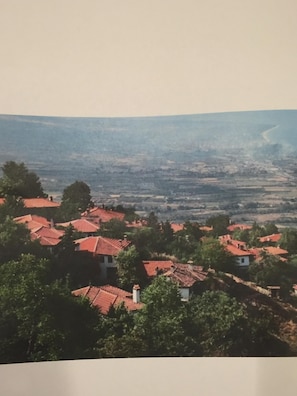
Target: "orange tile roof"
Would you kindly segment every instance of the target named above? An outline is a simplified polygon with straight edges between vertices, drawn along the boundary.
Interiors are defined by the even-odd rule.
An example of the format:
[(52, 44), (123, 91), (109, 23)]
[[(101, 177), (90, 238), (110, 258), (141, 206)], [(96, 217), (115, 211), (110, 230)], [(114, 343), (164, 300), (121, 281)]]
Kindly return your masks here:
[(204, 272), (202, 267), (193, 265), (185, 264), (175, 264), (170, 270), (164, 273), (164, 276), (168, 277), (177, 283), (179, 287), (187, 288), (192, 287), (195, 283), (199, 282), (204, 281), (207, 276), (207, 272)]
[(111, 220), (112, 219), (117, 219), (122, 221), (124, 220), (125, 214), (120, 212), (115, 212), (117, 211), (102, 209), (104, 208), (95, 207), (83, 213), (82, 214), (82, 218), (83, 217), (96, 223), (96, 224), (100, 224), (100, 222), (107, 222)]
[(288, 253), (288, 251), (284, 249), (278, 247), (268, 246), (264, 248), (265, 251), (270, 254), (275, 255), (287, 255)]
[(202, 231), (207, 232), (211, 232), (213, 229), (213, 227), (209, 226), (201, 226), (198, 228)]
[(86, 233), (94, 233), (98, 231), (100, 227), (97, 225), (83, 218), (84, 219), (78, 219), (63, 223), (58, 223), (57, 226), (66, 227), (67, 227), (70, 225), (72, 225), (75, 230), (79, 232)]
[(174, 233), (175, 232), (182, 231), (184, 228), (184, 224), (170, 223), (170, 225)]
[(32, 240), (39, 240), (40, 244), (44, 246), (54, 246), (58, 245), (61, 241), (62, 236), (64, 235), (64, 231), (60, 231), (53, 228), (49, 228), (44, 226), (40, 226), (40, 227), (31, 230), (31, 234), (30, 235)]
[(281, 256), (286, 256), (288, 253), (288, 251), (280, 248), (279, 247), (265, 246), (267, 247), (256, 248), (250, 249), (257, 261), (261, 257), (261, 253), (265, 252), (272, 255), (278, 256), (278, 258), (282, 261), (286, 261), (288, 260), (284, 257)]
[(14, 218), (14, 221), (20, 224), (25, 224), (28, 229), (31, 230), (37, 228), (41, 226), (50, 227), (50, 222), (45, 218), (41, 216), (33, 215), (29, 214), (27, 215), (26, 215)]
[(244, 230), (248, 230), (252, 229), (252, 225), (242, 224), (232, 224), (227, 227), (228, 232), (229, 231), (232, 232), (236, 230), (237, 229)]
[(152, 277), (157, 275), (157, 271), (163, 272), (167, 271), (173, 266), (173, 262), (170, 260), (166, 260), (162, 261), (142, 261), (147, 275), (148, 277)]
[(112, 306), (115, 307), (123, 303), (128, 311), (134, 311), (142, 308), (144, 304), (140, 303), (134, 303), (132, 293), (126, 291), (113, 286), (108, 285), (104, 285), (99, 287), (89, 286), (79, 289), (73, 291), (72, 294), (76, 296), (81, 296), (86, 297), (90, 300), (91, 304), (99, 309), (101, 313), (106, 315)]
[(226, 244), (225, 247), (226, 250), (233, 255), (236, 256), (240, 257), (245, 256), (249, 256), (253, 255), (252, 251), (250, 250), (244, 250), (235, 246), (231, 244)]
[(121, 240), (103, 237), (101, 236), (92, 236), (90, 237), (82, 238), (75, 241), (76, 245), (78, 246), (80, 251), (88, 251), (96, 255), (102, 255), (117, 256), (119, 252), (131, 245), (131, 241), (125, 240), (126, 239)]
[(226, 235), (219, 236), (219, 239), (221, 243), (225, 245), (225, 244), (234, 246), (235, 247), (239, 249), (246, 250), (248, 250), (246, 242), (238, 240), (233, 239), (231, 235), (230, 234), (226, 234)]
[(269, 242), (274, 243), (278, 242), (281, 238), (282, 234), (280, 233), (276, 233), (278, 234), (273, 234), (265, 236), (259, 238), (259, 241), (262, 243)]
[(5, 202), (5, 198), (0, 198), (0, 205), (4, 204)]
[(25, 208), (56, 208), (60, 206), (60, 203), (49, 200), (51, 199), (41, 198), (25, 198), (27, 199), (23, 199), (23, 201)]

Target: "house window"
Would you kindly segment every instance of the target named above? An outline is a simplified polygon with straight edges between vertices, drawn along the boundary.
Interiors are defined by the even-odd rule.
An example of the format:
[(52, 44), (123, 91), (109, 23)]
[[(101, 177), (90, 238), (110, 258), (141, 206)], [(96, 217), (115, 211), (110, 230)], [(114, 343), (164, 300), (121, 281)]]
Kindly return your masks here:
[(245, 263), (245, 258), (241, 258), (241, 263)]
[(113, 261), (113, 257), (111, 256), (107, 256), (108, 260), (108, 263), (112, 263)]

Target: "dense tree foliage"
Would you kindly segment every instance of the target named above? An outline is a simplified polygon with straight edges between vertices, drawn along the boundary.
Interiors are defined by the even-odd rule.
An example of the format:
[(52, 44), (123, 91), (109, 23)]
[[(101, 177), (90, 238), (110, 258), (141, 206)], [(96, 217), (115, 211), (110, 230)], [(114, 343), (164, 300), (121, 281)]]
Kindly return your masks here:
[(87, 208), (92, 206), (91, 196), (91, 192), (89, 186), (85, 182), (81, 181), (76, 181), (65, 188), (63, 192), (60, 210), (59, 211), (59, 219), (67, 221), (80, 217), (80, 213), (84, 212)]
[(105, 237), (113, 238), (118, 239), (123, 239), (126, 234), (127, 234), (128, 230), (128, 229), (125, 222), (115, 218), (107, 222), (101, 224), (100, 229), (98, 233), (99, 234)]
[(117, 257), (117, 271), (118, 283), (122, 288), (127, 290), (131, 290), (134, 284), (143, 283), (143, 279), (144, 277), (143, 273), (143, 269), (140, 256), (134, 245), (126, 250), (122, 250)]
[(279, 257), (271, 255), (263, 251), (259, 260), (252, 262), (249, 267), (249, 271), (250, 279), (259, 285), (263, 287), (272, 286), (280, 286), (280, 292), (282, 297), (289, 297), (292, 287), (293, 283), (297, 281), (297, 268), (291, 263), (282, 261)]
[(99, 336), (100, 322), (98, 312), (90, 307), (89, 303), (85, 300), (73, 297), (68, 289), (59, 282), (49, 283), (50, 271), (48, 263), (43, 260), (37, 260), (33, 255), (24, 255), (17, 261), (8, 262), (0, 267), (0, 331), (1, 335), (0, 356), (0, 363), (64, 359), (70, 359), (94, 357), (94, 346)]
[(41, 183), (38, 176), (34, 172), (30, 172), (27, 168), (24, 163), (17, 163), (13, 161), (7, 161), (2, 167), (3, 176), (0, 180), (0, 196), (12, 196), (26, 198), (41, 197), (45, 196)]
[(235, 257), (229, 253), (224, 247), (217, 239), (211, 237), (209, 238), (205, 238), (196, 251), (195, 260), (206, 269), (211, 268), (217, 271), (230, 272), (234, 274), (236, 267)]
[(73, 227), (70, 225), (65, 229), (65, 233), (62, 238), (55, 255), (52, 259), (53, 264), (53, 275), (55, 279), (67, 280), (69, 287), (76, 289), (90, 284), (95, 285), (99, 284), (100, 276), (100, 269), (98, 261), (91, 253), (82, 251), (83, 252), (76, 252), (74, 243), (75, 235)]
[(212, 233), (213, 236), (218, 236), (223, 235), (227, 233), (227, 228), (230, 224), (230, 219), (229, 215), (222, 214), (218, 215), (212, 216), (206, 220), (206, 225), (209, 226), (213, 228)]
[[(134, 245), (118, 254), (117, 261), (117, 274), (116, 285), (130, 291), (135, 283), (141, 284), (143, 308), (137, 312), (131, 313), (122, 305), (110, 309), (107, 316), (92, 308), (88, 300), (71, 296), (71, 290), (89, 285), (99, 285), (101, 280), (98, 260), (91, 253), (76, 251), (74, 241), (77, 236), (72, 226), (68, 227), (59, 244), (52, 250), (30, 240), (30, 233), (24, 225), (17, 224), (11, 218), (23, 214), (23, 203), (19, 198), (43, 193), (38, 177), (27, 170), (24, 164), (9, 162), (4, 165), (0, 187), (6, 198), (0, 210), (0, 362), (14, 362), (99, 357), (168, 356), (276, 356), (288, 354), (287, 346), (278, 340), (279, 325), (272, 309), (264, 309), (255, 299), (255, 293), (246, 297), (233, 278), (220, 272), (237, 273), (236, 262), (216, 237), (226, 233), (230, 218), (225, 215), (213, 216), (206, 223), (213, 227), (212, 238), (205, 237), (197, 222), (186, 221), (182, 230), (174, 233), (169, 221), (160, 221), (153, 211), (145, 220), (148, 226), (141, 228), (127, 228), (125, 222), (113, 220), (102, 225), (100, 234), (111, 238), (122, 239), (125, 233)], [(289, 228), (282, 231), (281, 246), (289, 251), (290, 257), (288, 263), (263, 252), (260, 262), (251, 262), (248, 273), (250, 279), (263, 286), (281, 285), (281, 298), (289, 299), (292, 285), (297, 282), (297, 258), (291, 255), (297, 253), (297, 231)], [(161, 275), (152, 280), (146, 278), (141, 260), (166, 258), (185, 263), (191, 260), (195, 264), (203, 265), (205, 269), (212, 268), (198, 295), (186, 302), (182, 301), (177, 284)], [(92, 205), (89, 187), (83, 182), (77, 181), (64, 190), (61, 209), (59, 215), (62, 220), (70, 220), (79, 216), (81, 212)], [(259, 237), (278, 232), (277, 228), (272, 222), (262, 226), (255, 223), (251, 230), (235, 230), (234, 238), (244, 241), (250, 246), (261, 246)], [(115, 210), (123, 212), (131, 221), (137, 218), (133, 208), (116, 207)], [(19, 180), (24, 177), (25, 187)]]
[[(185, 318), (185, 307), (182, 302), (179, 291), (176, 285), (165, 277), (160, 276), (154, 279), (151, 285), (146, 288), (142, 295), (142, 300), (145, 305), (135, 318), (137, 333), (145, 343), (147, 356), (187, 356), (187, 339), (184, 326)], [(193, 344), (191, 348), (193, 352)]]
[(4, 222), (0, 223), (0, 264), (12, 260), (17, 259), (21, 253), (28, 252), (30, 246), (32, 246), (30, 238), (30, 234), (27, 228), (23, 224), (19, 224), (15, 222), (10, 218), (6, 218)]
[(21, 216), (25, 214), (24, 205), (22, 199), (12, 196), (6, 195), (4, 203), (0, 205), (0, 222), (4, 222), (7, 217), (13, 217), (13, 218)]
[(297, 254), (297, 229), (291, 228), (287, 228), (282, 231), (282, 235), (279, 243), (281, 248), (285, 249), (289, 252), (290, 256), (292, 254)]

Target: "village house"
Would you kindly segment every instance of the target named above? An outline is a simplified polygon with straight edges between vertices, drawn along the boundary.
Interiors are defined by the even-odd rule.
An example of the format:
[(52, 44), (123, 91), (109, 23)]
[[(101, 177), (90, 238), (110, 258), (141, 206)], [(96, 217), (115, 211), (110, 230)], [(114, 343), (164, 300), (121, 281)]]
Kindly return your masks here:
[(284, 249), (278, 247), (272, 246), (264, 246), (266, 247), (255, 248), (251, 249), (252, 252), (254, 256), (255, 260), (260, 260), (263, 253), (264, 253), (275, 256), (280, 260), (283, 261), (287, 261), (288, 259), (288, 251)]
[(27, 214), (29, 215), (26, 215), (14, 218), (14, 221), (19, 224), (23, 224), (30, 230), (35, 229), (42, 226), (49, 227), (47, 228), (51, 227), (51, 222), (49, 221), (44, 217), (32, 214)]
[(32, 241), (37, 240), (38, 240), (41, 245), (46, 247), (52, 252), (57, 245), (59, 245), (64, 234), (64, 231), (58, 230), (54, 228), (44, 226), (40, 226), (31, 230), (30, 235)]
[(100, 228), (99, 226), (91, 222), (84, 218), (80, 218), (82, 219), (78, 219), (67, 222), (61, 223), (57, 223), (56, 226), (66, 228), (71, 225), (74, 229), (76, 231), (87, 236), (91, 236), (95, 235)]
[(157, 260), (149, 260), (147, 261), (142, 261), (145, 271), (146, 275), (148, 279), (152, 279), (160, 275), (166, 276), (169, 279), (177, 284), (181, 295), (182, 300), (188, 301), (192, 292), (198, 292), (201, 287), (201, 282), (204, 281), (207, 275), (207, 272), (203, 271), (203, 267), (189, 264), (172, 263), (174, 262), (170, 260), (155, 261)]
[(155, 261), (157, 260), (146, 260), (142, 261), (147, 278), (151, 279), (158, 275), (159, 275), (167, 271), (174, 265), (173, 261), (169, 260)]
[(226, 251), (230, 253), (231, 255), (235, 256), (238, 267), (243, 268), (248, 268), (250, 264), (250, 262), (253, 257), (253, 252), (249, 249), (248, 249), (246, 244), (245, 242), (233, 239), (231, 235), (227, 234), (219, 237), (220, 242), (224, 245)]
[(72, 291), (72, 295), (84, 297), (89, 299), (92, 306), (97, 307), (102, 314), (107, 315), (111, 308), (115, 308), (122, 304), (123, 304), (128, 311), (133, 312), (140, 309), (144, 306), (140, 301), (140, 289), (139, 285), (134, 285), (132, 293), (111, 285), (106, 285), (102, 286), (89, 286), (85, 287)]
[(266, 235), (268, 236), (259, 237), (259, 241), (263, 244), (276, 244), (280, 241), (282, 234), (280, 233), (275, 233), (277, 234)]
[(116, 219), (124, 222), (125, 214), (120, 212), (98, 207), (93, 207), (95, 208), (87, 209), (83, 214), (82, 212), (81, 217), (86, 219), (91, 222), (99, 226), (100, 226), (101, 223), (105, 223), (111, 221), (109, 220)]
[(184, 301), (189, 301), (191, 294), (196, 292), (202, 291), (202, 282), (207, 278), (207, 272), (203, 271), (203, 267), (187, 264), (174, 264), (170, 269), (162, 275), (166, 277), (177, 284), (181, 295), (181, 299)]
[(242, 230), (240, 231), (246, 230), (250, 230), (252, 229), (252, 225), (244, 224), (240, 224), (236, 223), (234, 224), (230, 224), (227, 228), (228, 231), (232, 233), (236, 230)]
[(30, 237), (32, 241), (38, 240), (41, 245), (46, 247), (52, 252), (55, 246), (56, 246), (61, 242), (61, 238), (63, 237), (65, 231), (54, 229), (52, 222), (49, 221), (44, 217), (32, 214), (26, 215), (14, 218), (14, 221), (19, 224), (24, 224), (30, 231)]
[(126, 250), (130, 245), (131, 247), (131, 242), (126, 239), (121, 240), (99, 236), (91, 236), (75, 240), (76, 248), (77, 251), (86, 251), (90, 253), (94, 256), (98, 258), (100, 269), (100, 274), (101, 280), (106, 281), (114, 281), (116, 274), (116, 258), (121, 251)]

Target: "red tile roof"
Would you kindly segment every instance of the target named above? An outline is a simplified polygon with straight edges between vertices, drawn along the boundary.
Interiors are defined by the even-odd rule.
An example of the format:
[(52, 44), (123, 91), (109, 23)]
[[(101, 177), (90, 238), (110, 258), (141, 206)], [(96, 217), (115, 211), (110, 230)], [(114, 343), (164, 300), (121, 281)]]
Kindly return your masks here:
[(80, 296), (87, 297), (90, 301), (92, 305), (98, 308), (102, 314), (107, 314), (111, 307), (115, 307), (123, 303), (128, 311), (134, 311), (142, 308), (144, 304), (140, 303), (134, 303), (132, 293), (126, 291), (110, 285), (106, 285), (98, 287), (93, 286), (89, 286), (79, 289), (73, 291), (72, 294), (76, 296)]
[(168, 271), (173, 265), (173, 262), (170, 260), (165, 260), (163, 261), (143, 261), (143, 263), (146, 273), (148, 277), (152, 277), (157, 275), (157, 271), (164, 272)]
[(175, 232), (182, 231), (184, 228), (184, 224), (170, 223), (170, 225), (174, 233)]
[(238, 240), (233, 239), (231, 235), (230, 234), (226, 234), (219, 237), (220, 242), (224, 244), (224, 245), (226, 244), (234, 246), (239, 249), (246, 250), (248, 250), (246, 242)]
[(57, 226), (66, 227), (67, 227), (70, 225), (72, 225), (75, 230), (79, 232), (86, 233), (94, 233), (98, 231), (99, 230), (99, 226), (91, 222), (84, 218), (82, 219), (78, 219), (63, 223), (58, 223)]
[(226, 244), (225, 247), (226, 250), (230, 253), (235, 256), (241, 257), (245, 256), (249, 256), (253, 255), (252, 251), (250, 250), (244, 250), (235, 246), (231, 244)]
[(39, 240), (40, 244), (44, 246), (54, 246), (58, 245), (61, 241), (62, 236), (64, 235), (64, 231), (60, 231), (53, 228), (49, 228), (44, 226), (38, 226), (40, 227), (31, 230), (31, 234), (30, 235), (32, 240)]
[(14, 221), (20, 224), (25, 224), (28, 229), (31, 230), (37, 228), (41, 226), (44, 226), (49, 228), (51, 223), (45, 218), (41, 216), (33, 215), (30, 214), (26, 215), (14, 218)]
[(117, 211), (102, 209), (104, 208), (95, 207), (83, 213), (82, 216), (83, 217), (89, 220), (98, 224), (110, 221), (112, 219), (117, 219), (123, 221), (125, 216), (125, 214), (120, 212), (115, 212)]
[(281, 238), (282, 234), (280, 233), (276, 233), (278, 234), (273, 234), (265, 236), (259, 238), (259, 241), (262, 243), (269, 242), (274, 243), (278, 242)]
[(131, 242), (125, 239), (121, 240), (103, 237), (101, 236), (93, 236), (89, 237), (83, 238), (75, 241), (76, 245), (78, 246), (78, 250), (83, 251), (88, 251), (96, 255), (102, 255), (117, 256), (119, 252), (130, 246)]
[(213, 227), (209, 226), (201, 226), (198, 228), (202, 231), (207, 232), (211, 232), (213, 229)]
[(204, 272), (202, 267), (193, 265), (185, 264), (175, 264), (170, 270), (164, 273), (164, 276), (168, 277), (177, 283), (179, 287), (187, 288), (192, 287), (195, 283), (199, 282), (204, 281), (207, 276), (207, 272)]
[(252, 250), (255, 256), (261, 256), (259, 255), (263, 252), (269, 253), (268, 254), (280, 256), (284, 256), (288, 254), (288, 251), (284, 249), (278, 248), (280, 247), (267, 246), (265, 247), (257, 248), (253, 248)]
[(237, 229), (244, 230), (248, 230), (252, 229), (252, 225), (242, 224), (232, 224), (227, 227), (228, 232), (229, 231), (232, 232), (236, 230)]
[(266, 247), (256, 248), (250, 249), (253, 254), (254, 255), (256, 260), (262, 259), (261, 258), (261, 253), (265, 252), (274, 256), (278, 257), (280, 261), (287, 261), (287, 258), (283, 256), (285, 256), (289, 253), (287, 250), (272, 246), (264, 246)]
[(0, 198), (0, 205), (4, 204), (5, 202), (5, 198)]
[(52, 201), (52, 200), (44, 198), (25, 198), (27, 199), (23, 199), (23, 201), (25, 208), (56, 208), (60, 206), (60, 203)]

